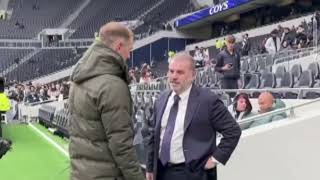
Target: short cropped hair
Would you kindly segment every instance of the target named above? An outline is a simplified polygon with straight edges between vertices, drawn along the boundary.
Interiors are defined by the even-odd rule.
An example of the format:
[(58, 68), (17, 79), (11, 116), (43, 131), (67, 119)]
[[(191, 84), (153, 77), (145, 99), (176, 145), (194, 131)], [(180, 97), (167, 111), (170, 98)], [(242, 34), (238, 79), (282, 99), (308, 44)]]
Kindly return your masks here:
[(196, 67), (195, 62), (192, 56), (188, 53), (184, 51), (182, 51), (177, 53), (173, 56), (172, 60), (175, 60), (177, 58), (183, 58), (183, 60), (186, 60), (190, 62), (192, 72), (193, 71), (195, 71)]
[(110, 22), (101, 27), (99, 33), (100, 39), (108, 46), (110, 46), (115, 40), (119, 38), (123, 38), (126, 41), (131, 41), (129, 40), (133, 39), (133, 32), (125, 26), (117, 22)]

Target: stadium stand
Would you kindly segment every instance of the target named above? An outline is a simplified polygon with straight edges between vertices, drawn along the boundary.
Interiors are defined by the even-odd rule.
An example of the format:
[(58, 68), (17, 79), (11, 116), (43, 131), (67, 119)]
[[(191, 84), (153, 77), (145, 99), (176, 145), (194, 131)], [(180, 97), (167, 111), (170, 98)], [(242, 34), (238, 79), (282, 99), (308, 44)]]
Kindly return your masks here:
[(40, 76), (52, 73), (57, 71), (71, 66), (75, 64), (81, 57), (85, 49), (45, 49), (38, 53), (30, 59), (25, 63), (22, 64), (17, 68), (12, 71), (7, 75), (8, 79), (13, 80), (17, 80), (21, 82), (28, 80), (33, 79)]
[(72, 12), (74, 10), (81, 4), (82, 0), (70, 0), (66, 1), (60, 0), (53, 1), (47, 0), (37, 0), (31, 3), (30, 2), (32, 1), (17, 0), (13, 1), (10, 1), (8, 9), (12, 9), (12, 16), (9, 20), (5, 21), (0, 21), (0, 39), (28, 39), (35, 38), (40, 31), (45, 28), (57, 28)]
[(0, 69), (2, 70), (7, 68), (11, 65), (16, 63), (17, 65), (23, 57), (32, 51), (33, 50), (27, 49), (0, 49)]
[[(93, 1), (81, 12), (79, 16), (70, 26), (71, 29), (75, 29), (76, 31), (72, 36), (72, 38), (87, 38), (93, 37), (94, 33), (106, 22), (112, 20), (124, 21), (133, 20), (137, 18), (150, 8), (156, 5), (160, 1), (152, 0), (143, 0), (127, 2), (121, 2), (117, 3), (107, 2), (103, 0), (96, 0), (98, 1)], [(155, 32), (162, 28), (162, 24), (183, 13), (185, 13), (192, 8), (192, 6), (189, 0), (179, 0), (174, 2), (169, 0), (163, 0), (161, 4), (155, 8), (150, 12), (147, 15), (143, 20), (143, 25), (139, 26), (135, 31), (138, 37), (141, 33), (148, 32), (150, 26), (152, 27), (152, 31)]]

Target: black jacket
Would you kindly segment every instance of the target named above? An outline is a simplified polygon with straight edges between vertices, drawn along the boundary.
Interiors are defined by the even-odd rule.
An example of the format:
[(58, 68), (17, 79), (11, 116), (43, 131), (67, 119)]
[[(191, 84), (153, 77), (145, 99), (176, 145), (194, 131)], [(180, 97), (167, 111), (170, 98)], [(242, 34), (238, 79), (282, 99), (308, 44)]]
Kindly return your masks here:
[[(225, 49), (218, 54), (217, 59), (217, 63), (215, 67), (215, 70), (223, 75), (223, 77), (221, 78), (228, 79), (239, 79), (240, 77), (240, 57), (239, 53), (235, 51), (236, 52), (232, 55)], [(227, 71), (223, 71), (222, 68), (222, 67), (227, 64), (232, 64), (232, 69)]]

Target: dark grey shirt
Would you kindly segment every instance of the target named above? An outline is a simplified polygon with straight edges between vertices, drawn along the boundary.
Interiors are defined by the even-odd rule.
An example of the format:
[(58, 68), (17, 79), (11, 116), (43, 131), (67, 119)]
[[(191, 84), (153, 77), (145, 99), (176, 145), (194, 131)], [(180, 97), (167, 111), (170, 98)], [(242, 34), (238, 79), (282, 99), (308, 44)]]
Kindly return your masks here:
[[(227, 79), (239, 79), (240, 77), (240, 57), (239, 53), (235, 51), (232, 55), (231, 55), (227, 49), (225, 49), (218, 54), (217, 59), (217, 63), (215, 67), (215, 70), (220, 73), (224, 75), (223, 76), (222, 78)], [(232, 68), (231, 70), (223, 71), (221, 68), (227, 64), (232, 64)]]

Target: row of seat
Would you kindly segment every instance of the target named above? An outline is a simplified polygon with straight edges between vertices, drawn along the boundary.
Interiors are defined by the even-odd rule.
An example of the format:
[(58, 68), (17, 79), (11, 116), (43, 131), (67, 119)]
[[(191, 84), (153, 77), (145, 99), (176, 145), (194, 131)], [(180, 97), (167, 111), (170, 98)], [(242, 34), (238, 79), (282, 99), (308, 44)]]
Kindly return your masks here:
[(53, 1), (49, 0), (40, 0), (33, 2), (21, 0), (16, 0), (14, 1), (9, 1), (9, 5), (8, 9), (12, 9), (12, 14), (11, 18), (5, 21), (0, 21), (0, 38), (9, 39), (30, 39), (36, 37), (41, 30), (45, 28), (57, 28), (62, 22), (66, 20), (69, 15), (76, 9), (77, 9), (84, 0), (67, 0), (69, 1), (61, 0), (57, 0)]
[[(295, 64), (289, 69), (282, 65), (277, 67), (275, 72), (270, 71), (266, 69), (261, 71), (249, 72), (245, 73), (241, 75), (241, 85), (240, 89), (279, 89), (287, 88), (285, 89), (296, 88), (311, 88), (310, 90), (312, 95), (303, 98), (313, 98), (320, 97), (320, 94), (316, 93), (312, 88), (320, 88), (320, 77), (319, 64), (316, 62), (310, 63), (307, 69), (303, 71), (300, 64)], [(213, 68), (206, 68), (206, 69), (198, 71), (195, 81), (195, 84), (200, 85), (198, 86), (214, 89), (220, 89), (220, 82), (221, 74), (215, 72)], [(156, 90), (160, 91), (168, 88), (168, 84), (166, 78), (161, 78), (158, 83), (144, 84), (137, 85), (135, 90), (144, 91)], [(285, 92), (284, 95), (279, 95), (279, 97), (297, 98), (298, 94), (296, 92), (294, 96), (288, 96)]]
[(303, 49), (285, 51), (281, 51), (274, 55), (270, 54), (263, 54), (252, 56), (246, 56), (241, 58), (241, 71), (243, 74), (248, 73), (253, 73), (267, 71), (271, 72), (272, 71), (272, 67), (273, 65), (285, 62), (303, 57), (308, 56), (314, 53), (314, 48), (307, 48)]
[(287, 71), (285, 67), (283, 66), (278, 66), (275, 73), (269, 72), (264, 72), (261, 74), (255, 73), (246, 75), (250, 76), (250, 80), (248, 84), (246, 86), (245, 84), (245, 89), (253, 89), (276, 88), (308, 88), (319, 87), (319, 67), (318, 63), (311, 63), (308, 68), (307, 70), (303, 71), (301, 66), (302, 65), (298, 64), (293, 65), (290, 71)]
[(26, 62), (20, 65), (12, 71), (7, 74), (7, 80), (13, 80), (24, 81), (36, 78), (45, 75), (64, 69), (73, 65), (79, 60), (86, 49), (81, 49), (79, 48), (77, 53), (74, 52), (74, 49), (46, 49), (42, 50)]

